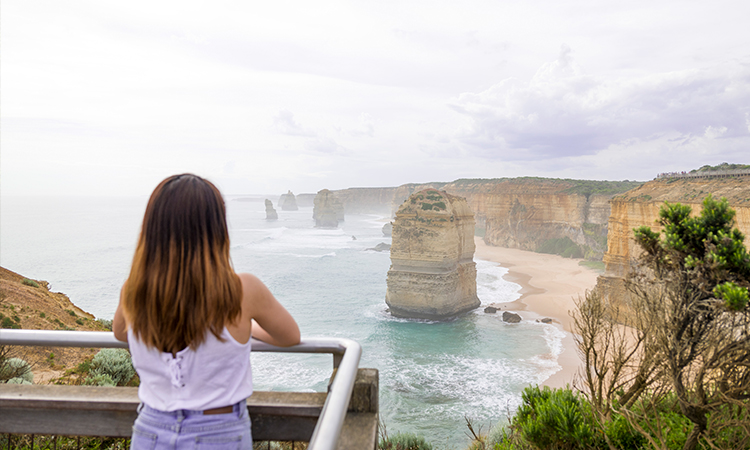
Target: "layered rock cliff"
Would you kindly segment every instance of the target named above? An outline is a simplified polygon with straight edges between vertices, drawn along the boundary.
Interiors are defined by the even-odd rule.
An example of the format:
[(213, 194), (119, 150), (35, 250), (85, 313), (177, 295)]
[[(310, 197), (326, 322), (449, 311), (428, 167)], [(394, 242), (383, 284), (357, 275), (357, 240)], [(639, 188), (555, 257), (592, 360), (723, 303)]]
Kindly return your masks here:
[(483, 235), (486, 243), (490, 245), (515, 248), (534, 251), (543, 251), (551, 245), (561, 244), (576, 247), (577, 256), (600, 260), (606, 249), (607, 226), (610, 209), (608, 201), (616, 194), (640, 185), (636, 182), (611, 182), (533, 178), (511, 178), (486, 180), (458, 180), (446, 184), (435, 183), (428, 185), (404, 185), (398, 188), (394, 197), (394, 202), (400, 201), (414, 191), (426, 186), (441, 189), (453, 195), (464, 197), (475, 215), (478, 234)]
[(620, 182), (533, 178), (458, 180), (448, 183), (407, 184), (394, 188), (357, 188), (335, 191), (337, 196), (344, 204), (347, 213), (356, 212), (394, 214), (398, 207), (413, 193), (428, 188), (443, 190), (450, 194), (464, 197), (475, 215), (477, 234), (482, 235), (487, 244), (536, 251), (546, 251), (551, 248), (569, 248), (571, 256), (586, 257), (590, 259), (601, 259), (606, 249), (606, 237), (610, 209), (609, 200), (615, 195), (636, 187), (643, 183), (626, 181)]
[(659, 211), (664, 202), (679, 203), (690, 206), (695, 214), (699, 214), (702, 207), (702, 201), (710, 193), (716, 198), (726, 198), (731, 208), (735, 210), (735, 225), (745, 236), (745, 246), (750, 245), (750, 175), (741, 177), (691, 178), (664, 178), (651, 181), (635, 189), (614, 197), (611, 201), (611, 213), (609, 219), (608, 245), (604, 260), (606, 267), (604, 276), (600, 277), (598, 285), (606, 291), (619, 293), (622, 288), (618, 283), (629, 269), (631, 259), (638, 255), (639, 250), (634, 240), (633, 230), (644, 225), (651, 227), (655, 231), (662, 231), (658, 223)]
[(480, 303), (476, 293), (476, 268), (473, 258), (475, 247), (473, 239), (475, 226), (472, 212), (465, 199), (433, 189), (427, 189), (413, 194), (399, 207), (393, 224), (391, 254), (391, 267), (388, 272), (386, 301), (392, 314), (399, 317), (438, 319), (448, 318), (478, 307)]
[(333, 192), (327, 189), (324, 189), (318, 192), (314, 200), (313, 218), (316, 224), (315, 226), (321, 228), (337, 228), (339, 223), (344, 220), (344, 208), (342, 203), (338, 200)]

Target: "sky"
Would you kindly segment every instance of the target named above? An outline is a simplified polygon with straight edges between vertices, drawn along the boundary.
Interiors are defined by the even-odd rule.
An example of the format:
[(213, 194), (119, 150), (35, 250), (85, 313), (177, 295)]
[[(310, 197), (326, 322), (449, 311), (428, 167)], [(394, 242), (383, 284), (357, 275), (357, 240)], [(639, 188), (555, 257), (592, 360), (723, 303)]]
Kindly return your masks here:
[(125, 2), (4, 0), (0, 4), (0, 195), (75, 195), (126, 196), (147, 195), (165, 176), (190, 171), (212, 180), (226, 195), (310, 193), (326, 188), (374, 187), (459, 179), (532, 176), (608, 180), (650, 180), (661, 172), (689, 170), (708, 164), (750, 162), (750, 2), (744, 0), (634, 0), (414, 1), (130, 1)]

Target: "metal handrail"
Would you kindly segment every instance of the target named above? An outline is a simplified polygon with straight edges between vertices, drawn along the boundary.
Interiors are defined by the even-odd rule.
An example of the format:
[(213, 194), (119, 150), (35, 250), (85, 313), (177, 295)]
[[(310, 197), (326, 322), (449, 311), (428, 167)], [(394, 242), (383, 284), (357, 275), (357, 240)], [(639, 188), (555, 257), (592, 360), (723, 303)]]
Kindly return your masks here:
[[(344, 422), (350, 400), (362, 351), (361, 346), (353, 340), (341, 338), (306, 338), (297, 345), (289, 347), (278, 347), (253, 339), (252, 346), (253, 351), (264, 352), (305, 353), (328, 353), (333, 354), (336, 373), (308, 446), (310, 450), (334, 450)], [(112, 332), (0, 329), (0, 345), (74, 347), (117, 348), (128, 348), (128, 343), (117, 340)]]

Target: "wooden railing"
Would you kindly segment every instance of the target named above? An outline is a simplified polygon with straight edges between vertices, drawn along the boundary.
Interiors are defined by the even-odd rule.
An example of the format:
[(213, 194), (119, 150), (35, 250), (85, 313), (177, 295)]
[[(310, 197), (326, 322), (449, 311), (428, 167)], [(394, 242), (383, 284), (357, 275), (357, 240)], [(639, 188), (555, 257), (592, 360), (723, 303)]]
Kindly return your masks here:
[[(376, 369), (357, 369), (362, 348), (356, 342), (344, 339), (304, 339), (300, 345), (287, 348), (279, 348), (257, 341), (253, 343), (253, 351), (311, 353), (330, 353), (334, 355), (334, 373), (327, 393), (273, 392), (256, 392), (246, 401), (252, 424), (252, 433), (254, 441), (309, 441), (308, 449), (375, 449), (377, 444), (378, 404), (378, 373)], [(48, 435), (130, 437), (138, 405), (137, 388), (117, 387), (0, 384), (0, 433)], [(0, 330), (0, 345), (26, 345), (92, 347), (125, 347), (110, 333), (92, 332), (19, 330)]]

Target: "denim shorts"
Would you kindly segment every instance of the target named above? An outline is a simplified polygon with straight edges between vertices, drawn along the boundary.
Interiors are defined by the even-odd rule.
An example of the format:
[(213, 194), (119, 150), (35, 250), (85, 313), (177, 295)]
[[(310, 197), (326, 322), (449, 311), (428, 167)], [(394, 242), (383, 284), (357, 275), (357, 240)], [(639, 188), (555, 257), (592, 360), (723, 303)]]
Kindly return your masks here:
[(169, 412), (160, 411), (143, 404), (139, 408), (139, 414), (134, 424), (131, 443), (131, 449), (137, 450), (196, 449), (212, 449), (219, 450), (252, 449), (251, 427), (245, 399), (234, 405), (232, 413), (209, 415), (204, 415), (202, 411), (180, 410)]

